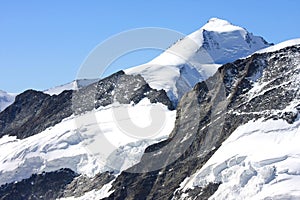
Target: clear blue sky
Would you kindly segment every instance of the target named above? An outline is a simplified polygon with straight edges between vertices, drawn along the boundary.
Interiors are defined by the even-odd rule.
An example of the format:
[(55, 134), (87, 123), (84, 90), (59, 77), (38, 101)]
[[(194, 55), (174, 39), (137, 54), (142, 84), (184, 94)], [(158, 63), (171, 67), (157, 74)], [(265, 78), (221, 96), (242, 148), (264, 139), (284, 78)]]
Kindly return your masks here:
[[(261, 35), (269, 42), (277, 43), (289, 39), (300, 37), (300, 28), (299, 24), (300, 16), (300, 1), (294, 0), (279, 1), (269, 0), (234, 1), (194, 0), (155, 0), (143, 1), (139, 0), (117, 1), (113, 0), (99, 1), (48, 0), (48, 1), (29, 0), (23, 1), (1, 0), (0, 8), (0, 89), (11, 92), (20, 92), (30, 88), (41, 90), (72, 81), (75, 77), (81, 64), (91, 50), (98, 44), (114, 34), (130, 29), (144, 27), (160, 27), (173, 29), (185, 34), (189, 34), (204, 25), (209, 18), (216, 17), (225, 19), (234, 24), (242, 26), (256, 35)], [(138, 55), (136, 60), (132, 59), (125, 59), (117, 64), (126, 67), (148, 61), (158, 52), (144, 52), (143, 56)]]

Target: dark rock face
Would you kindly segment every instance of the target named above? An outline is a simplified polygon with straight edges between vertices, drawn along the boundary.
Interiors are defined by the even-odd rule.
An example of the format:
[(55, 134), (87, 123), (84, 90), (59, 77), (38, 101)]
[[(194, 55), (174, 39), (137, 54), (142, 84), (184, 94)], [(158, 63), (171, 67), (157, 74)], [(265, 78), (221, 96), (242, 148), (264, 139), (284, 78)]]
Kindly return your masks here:
[[(189, 196), (194, 198), (192, 199), (198, 200), (209, 199), (209, 197), (213, 195), (218, 188), (220, 184), (221, 183), (209, 183), (206, 187), (202, 188), (200, 187), (196, 187), (192, 190), (187, 191), (188, 195)], [(180, 198), (180, 192), (174, 192), (174, 198), (176, 199)]]
[[(164, 90), (160, 90), (152, 89), (146, 82), (141, 75), (127, 75), (123, 72), (119, 72), (119, 76), (114, 77), (118, 79), (113, 82), (108, 79), (104, 79), (98, 83), (97, 88), (97, 95), (96, 97), (97, 101), (97, 105), (105, 106), (110, 104), (116, 101), (122, 104), (128, 104), (132, 102), (136, 104), (145, 97), (149, 99), (151, 103), (161, 103), (167, 106), (171, 110), (175, 109), (172, 103), (167, 96), (166, 92)], [(104, 99), (109, 99), (107, 103), (102, 103), (104, 94), (107, 94), (107, 97)]]
[(81, 196), (90, 191), (94, 189), (100, 189), (104, 185), (112, 181), (115, 177), (111, 173), (107, 172), (98, 174), (94, 177), (90, 178), (86, 176), (77, 174), (71, 170), (66, 168), (67, 169), (61, 169), (57, 171), (51, 172), (44, 172), (41, 174), (34, 174), (29, 178), (16, 183), (11, 183), (0, 186), (0, 200), (23, 200), (27, 199), (36, 200), (36, 199), (43, 200), (50, 200), (60, 198), (73, 196), (77, 197)]
[(96, 83), (94, 83), (83, 88), (78, 91), (65, 91), (61, 94), (52, 96), (33, 90), (29, 90), (17, 96), (14, 103), (4, 111), (0, 113), (0, 137), (6, 135), (17, 136), (17, 138), (22, 139), (36, 134), (60, 122), (65, 118), (71, 116), (73, 113), (78, 114), (97, 108), (101, 106), (106, 106), (116, 101), (123, 104), (128, 104), (132, 102), (137, 103), (144, 98), (148, 98), (153, 103), (159, 102), (166, 105), (170, 110), (175, 108), (163, 90), (157, 91), (149, 86), (140, 75), (135, 76), (127, 75), (122, 71), (120, 71)]
[(71, 183), (74, 178), (78, 175), (71, 170), (67, 169), (63, 169), (53, 172), (43, 173), (38, 175), (34, 174), (30, 178), (17, 183), (13, 183), (2, 185), (0, 188), (0, 200), (22, 200), (27, 199), (36, 200), (40, 199), (47, 200), (55, 199), (61, 195), (67, 185)]
[(29, 90), (17, 96), (14, 103), (4, 111), (0, 113), (0, 137), (6, 135), (17, 136), (17, 138), (22, 139), (38, 133), (44, 130), (49, 127), (61, 122), (61, 120), (71, 115), (72, 113), (71, 105), (72, 91), (66, 91), (59, 95), (51, 96), (37, 91)]
[[(145, 173), (134, 173), (122, 172), (113, 184), (113, 193), (106, 199), (166, 199), (179, 198), (183, 192), (177, 189), (185, 178), (190, 176), (203, 166), (213, 154), (236, 128), (250, 120), (254, 120), (262, 117), (266, 119), (271, 117), (278, 116), (290, 123), (299, 116), (299, 109), (296, 107), (297, 112), (283, 114), (277, 111), (285, 108), (293, 101), (300, 101), (299, 82), (295, 81), (300, 74), (298, 66), (300, 65), (300, 47), (291, 47), (272, 53), (259, 54), (243, 60), (239, 60), (222, 66), (215, 75), (207, 80), (196, 85), (192, 91), (183, 96), (177, 108), (177, 115), (174, 129), (169, 139), (160, 143), (148, 147), (143, 156), (141, 162), (131, 168), (130, 171), (140, 171), (145, 168)], [(200, 199), (206, 199), (216, 191), (220, 183), (211, 183), (205, 188), (196, 188), (187, 193), (193, 198)], [(153, 166), (159, 164), (163, 167), (159, 170), (147, 172)], [(255, 88), (255, 82), (263, 87), (259, 89)], [(151, 152), (159, 152), (159, 154), (148, 154)]]
[[(187, 177), (196, 172), (213, 154), (216, 149), (221, 145), (223, 130), (221, 125), (224, 113), (218, 111), (222, 111), (221, 106), (226, 106), (225, 90), (220, 80), (221, 76), (217, 74), (207, 85), (203, 82), (196, 85), (193, 91), (186, 94), (181, 100), (177, 108), (177, 115), (174, 129), (168, 141), (150, 146), (146, 149), (145, 153), (153, 152), (155, 151), (160, 153), (145, 154), (139, 164), (133, 167), (130, 171), (141, 171), (141, 169), (148, 169), (153, 166), (162, 164), (162, 168), (158, 170), (139, 174), (123, 172), (117, 178), (113, 185), (113, 190), (115, 190), (108, 199), (171, 199), (175, 190), (178, 188), (180, 183)], [(210, 123), (213, 128), (209, 127), (202, 129)], [(166, 144), (169, 148), (163, 148)], [(211, 113), (215, 114), (212, 119)], [(217, 147), (214, 151), (212, 147)], [(175, 162), (168, 163), (173, 160)], [(224, 105), (218, 105), (219, 103)]]
[(111, 173), (107, 172), (103, 173), (101, 173), (96, 175), (95, 177), (91, 178), (88, 177), (83, 175), (76, 178), (69, 184), (66, 186), (61, 196), (59, 197), (69, 197), (73, 196), (78, 197), (83, 196), (85, 193), (90, 191), (94, 189), (99, 189), (103, 187), (103, 186), (111, 181), (115, 178)]

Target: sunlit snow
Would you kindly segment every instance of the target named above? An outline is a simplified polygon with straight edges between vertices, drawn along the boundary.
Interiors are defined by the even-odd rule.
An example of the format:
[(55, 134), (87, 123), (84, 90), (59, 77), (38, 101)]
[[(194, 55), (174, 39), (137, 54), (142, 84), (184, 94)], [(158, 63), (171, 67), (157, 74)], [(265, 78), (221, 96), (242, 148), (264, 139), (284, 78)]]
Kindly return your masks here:
[(151, 87), (158, 89), (164, 89), (172, 100), (175, 101), (179, 100), (185, 92), (189, 91), (196, 83), (204, 80), (213, 75), (221, 65), (249, 55), (258, 50), (270, 46), (261, 37), (255, 36), (243, 28), (234, 25), (224, 20), (216, 18), (212, 18), (203, 27), (182, 39), (176, 43), (160, 55), (148, 63), (125, 70), (126, 74), (141, 74)]
[[(175, 118), (175, 111), (169, 111), (165, 105), (158, 103), (152, 105), (148, 99), (145, 99), (136, 105), (126, 105), (114, 104), (94, 110), (78, 116), (72, 116), (63, 120), (62, 122), (40, 133), (22, 140), (7, 135), (0, 138), (0, 185), (10, 182), (19, 181), (25, 178), (29, 178), (31, 174), (57, 170), (61, 168), (69, 168), (78, 173), (87, 175), (91, 177), (100, 172), (109, 171), (113, 171), (117, 173), (130, 167), (138, 162), (147, 146), (167, 138), (173, 129)], [(166, 120), (158, 133), (150, 138), (143, 138), (133, 137), (126, 135), (116, 122), (113, 115), (113, 110), (115, 106), (125, 108), (130, 114), (128, 119), (123, 119), (128, 121), (145, 120), (144, 127), (151, 122), (146, 122), (152, 119), (147, 114), (151, 108), (155, 107), (160, 109), (166, 116)], [(105, 138), (114, 149), (110, 151), (101, 152), (104, 150), (100, 148), (100, 152), (94, 152), (90, 144), (99, 144), (94, 142), (100, 138)], [(113, 161), (116, 163), (108, 163), (107, 159), (109, 155), (113, 150), (117, 150), (117, 155), (113, 154), (111, 155), (120, 158)], [(96, 155), (96, 153), (103, 153), (104, 157)]]
[(202, 168), (190, 178), (186, 179), (182, 187), (185, 191), (196, 186), (204, 186), (211, 182), (221, 183), (217, 191), (210, 199), (263, 199), (269, 197), (280, 197), (284, 198), (291, 197), (300, 197), (300, 192), (299, 188), (300, 182), (300, 126), (300, 121), (298, 116), (298, 120), (294, 124), (289, 124), (283, 120), (266, 120), (260, 119), (256, 121), (251, 121), (246, 124), (241, 126), (235, 131), (230, 136)]

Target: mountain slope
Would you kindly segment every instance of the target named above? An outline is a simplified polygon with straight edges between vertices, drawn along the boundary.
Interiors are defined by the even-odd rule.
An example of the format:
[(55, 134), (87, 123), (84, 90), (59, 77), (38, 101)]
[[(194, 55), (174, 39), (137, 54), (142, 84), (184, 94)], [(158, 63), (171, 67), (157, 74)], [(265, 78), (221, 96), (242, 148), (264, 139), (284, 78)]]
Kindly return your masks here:
[[(58, 95), (67, 90), (77, 90), (82, 88), (99, 81), (99, 79), (80, 79), (69, 83), (55, 87), (42, 91), (46, 94), (53, 95)], [(0, 90), (0, 112), (11, 105), (15, 100), (15, 96), (16, 98), (17, 94), (8, 93), (4, 91)]]
[[(0, 186), (0, 199), (54, 199), (58, 198), (75, 199), (149, 199), (234, 199), (250, 197), (256, 198), (298, 198), (299, 144), (300, 80), (300, 44), (296, 41), (266, 49), (245, 58), (222, 65), (211, 63), (200, 64), (198, 69), (170, 58), (171, 65), (149, 65), (148, 68), (138, 67), (143, 73), (134, 72), (130, 75), (120, 71), (104, 79), (75, 91), (65, 91), (57, 95), (51, 95), (31, 90), (18, 95), (15, 102), (0, 114)], [(242, 28), (234, 26), (222, 20), (212, 19), (213, 29), (208, 25), (199, 32), (209, 38), (206, 31), (213, 32), (213, 39), (205, 43), (203, 37), (199, 52), (205, 48), (217, 62), (235, 57), (221, 57), (225, 50), (218, 52), (216, 41), (226, 44), (226, 34), (240, 35), (247, 34)], [(157, 134), (150, 138), (143, 138), (144, 129), (138, 129), (138, 136), (126, 135), (116, 121), (116, 112), (120, 109), (126, 110), (128, 115), (118, 112), (119, 119), (126, 124), (135, 122), (141, 127), (161, 121), (161, 116), (165, 116), (164, 126)], [(175, 112), (173, 106), (165, 91), (167, 87), (181, 97)], [(192, 55), (186, 47), (194, 47), (181, 42), (177, 49)], [(237, 57), (244, 45), (243, 40), (237, 40)], [(149, 119), (148, 114), (157, 107), (161, 113)], [(165, 90), (160, 90), (151, 88), (159, 76), (157, 86)], [(229, 35), (233, 40), (226, 49), (231, 49), (234, 55), (233, 36)], [(263, 40), (258, 37), (248, 41), (255, 43)], [(208, 65), (218, 67), (213, 70), (205, 69)], [(191, 91), (183, 93), (192, 87), (192, 83), (196, 83)], [(202, 76), (199, 69), (206, 72), (206, 76)], [(108, 141), (114, 148), (110, 148), (104, 141)], [(215, 75), (207, 75), (216, 69)], [(200, 75), (205, 81), (198, 82)], [(219, 36), (225, 38), (217, 40)]]
[(87, 86), (77, 91), (73, 91), (67, 90), (58, 95), (51, 96), (42, 92), (31, 90), (26, 91), (16, 97), (16, 99), (14, 103), (4, 111), (0, 113), (0, 136), (8, 135), (13, 136), (17, 136), (17, 138), (22, 139), (39, 133), (50, 127), (55, 125), (64, 119), (71, 116), (73, 113), (78, 114), (88, 111), (90, 111), (101, 106), (108, 106), (116, 101), (123, 104), (137, 103), (144, 98), (148, 98), (151, 103), (161, 102), (167, 106), (171, 110), (174, 108), (163, 90), (158, 91), (149, 87), (149, 86), (140, 75), (126, 75), (121, 71), (96, 83)]
[(293, 39), (285, 41), (275, 45), (269, 47), (264, 49), (259, 50), (256, 52), (254, 53), (262, 53), (273, 52), (278, 51), (284, 48), (292, 46), (299, 45), (300, 43), (300, 38), (296, 38), (298, 39)]
[[(290, 144), (291, 140), (297, 140), (299, 136), (300, 78), (300, 45), (290, 47), (274, 52), (256, 54), (246, 59), (236, 61), (222, 66), (215, 75), (204, 82), (197, 84), (192, 91), (184, 95), (177, 108), (177, 115), (174, 129), (168, 141), (153, 145), (147, 148), (140, 162), (132, 168), (146, 169), (157, 163), (166, 163), (176, 157), (178, 152), (184, 153), (171, 164), (159, 170), (137, 174), (122, 172), (113, 184), (112, 193), (107, 199), (187, 199), (191, 198), (206, 199), (216, 192), (216, 199), (232, 199), (250, 197), (252, 192), (276, 183), (275, 177), (279, 177), (278, 184), (273, 187), (272, 192), (276, 187), (284, 186), (278, 194), (280, 198), (289, 193), (289, 189), (283, 189), (290, 184), (298, 185), (297, 168), (291, 162), (299, 162), (298, 157), (300, 150), (296, 141)], [(284, 151), (277, 150), (277, 145), (282, 139), (282, 147), (289, 144), (293, 145)], [(257, 160), (249, 155), (262, 155), (259, 159), (261, 166), (251, 165)], [(261, 149), (265, 151), (263, 144), (267, 144), (269, 154), (259, 154)], [(257, 148), (253, 146), (259, 141), (261, 146)], [(184, 186), (191, 181), (193, 187)], [(194, 181), (189, 179), (188, 177), (197, 177)], [(245, 138), (249, 137), (249, 147)], [(167, 144), (172, 144), (167, 148), (162, 148)], [(242, 189), (246, 185), (250, 190)], [(299, 190), (295, 190), (294, 194), (298, 194)], [(156, 153), (149, 155), (149, 151)], [(288, 176), (293, 177), (290, 182)], [(223, 143), (228, 137), (228, 142)], [(271, 126), (277, 122), (277, 126)], [(238, 142), (244, 139), (244, 143)], [(272, 152), (279, 152), (272, 155)]]
[[(77, 173), (91, 176), (107, 170), (118, 172), (138, 162), (145, 148), (149, 145), (165, 139), (172, 130), (175, 118), (172, 104), (163, 90), (159, 91), (151, 88), (140, 75), (127, 75), (120, 71), (96, 83), (87, 86), (76, 91), (65, 91), (58, 95), (51, 96), (42, 92), (29, 90), (17, 96), (15, 102), (0, 115), (0, 149), (2, 153), (0, 157), (0, 185), (28, 178), (35, 173), (49, 172), (64, 168), (68, 168)], [(159, 131), (155, 138), (142, 138), (131, 137), (122, 132), (115, 120), (116, 116), (115, 111), (121, 109), (127, 110), (130, 115), (122, 115), (121, 121), (127, 124), (131, 121), (137, 121), (141, 124), (156, 123), (158, 119), (150, 119), (144, 115), (154, 109), (158, 109), (160, 114), (165, 115), (164, 128)], [(99, 160), (90, 153), (94, 141), (107, 141), (106, 147), (110, 144), (111, 149), (104, 149), (108, 152)], [(124, 155), (118, 162), (114, 162), (118, 155)], [(105, 140), (100, 140), (102, 136)]]
[(198, 82), (206, 79), (214, 74), (219, 66), (228, 62), (232, 62), (237, 59), (247, 56), (260, 49), (265, 48), (271, 45), (265, 41), (262, 37), (255, 36), (247, 31), (246, 29), (236, 26), (222, 19), (212, 18), (202, 28), (180, 40), (160, 55), (148, 63), (124, 71), (128, 74), (141, 74), (152, 88), (160, 89), (164, 89), (168, 95), (175, 103)]
[[(263, 199), (267, 198), (278, 199), (287, 199), (300, 197), (300, 192), (299, 188), (300, 180), (299, 175), (300, 167), (300, 150), (299, 146), (300, 136), (299, 132), (300, 122), (299, 118), (292, 125), (281, 119), (277, 120), (268, 120), (266, 121), (262, 118), (256, 121), (251, 121), (239, 127), (231, 135), (208, 161), (203, 168), (185, 180), (184, 189), (186, 191), (191, 188), (205, 186), (211, 182), (221, 182), (218, 189), (211, 199)], [(299, 112), (295, 109), (296, 105), (292, 105), (286, 112), (292, 112), (290, 111)]]
[[(243, 199), (247, 198), (252, 199), (296, 199), (300, 197), (300, 191), (298, 186), (300, 182), (299, 176), (300, 150), (298, 143), (300, 142), (300, 68), (299, 50), (300, 44), (300, 40), (297, 39), (284, 42), (269, 48), (259, 51), (260, 54), (275, 52), (268, 62), (272, 61), (271, 71), (266, 70), (260, 77), (255, 77), (259, 79), (248, 92), (243, 95), (249, 103), (256, 106), (245, 113), (238, 110), (232, 110), (237, 115), (257, 115), (257, 117), (238, 127), (201, 169), (190, 177), (186, 178), (181, 189), (186, 192), (196, 187), (202, 187), (211, 182), (217, 183), (222, 183), (211, 199)], [(257, 109), (257, 104), (261, 105), (265, 104), (262, 110)]]

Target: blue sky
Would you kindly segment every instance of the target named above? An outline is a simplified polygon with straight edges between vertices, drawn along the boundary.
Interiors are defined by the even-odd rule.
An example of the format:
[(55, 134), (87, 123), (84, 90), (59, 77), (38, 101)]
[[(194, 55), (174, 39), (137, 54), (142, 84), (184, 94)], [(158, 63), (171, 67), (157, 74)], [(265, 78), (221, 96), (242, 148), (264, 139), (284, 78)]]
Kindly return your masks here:
[[(142, 1), (138, 0), (122, 1), (111, 0), (103, 1), (82, 1), (61, 0), (37, 1), (29, 0), (23, 1), (1, 0), (0, 8), (0, 89), (11, 92), (20, 92), (30, 88), (41, 90), (72, 81), (76, 76), (80, 66), (91, 50), (106, 39), (123, 31), (135, 28), (148, 27), (162, 27), (176, 30), (185, 34), (189, 34), (204, 25), (209, 18), (214, 17), (226, 19), (232, 23), (243, 27), (257, 35), (261, 35), (269, 42), (277, 43), (289, 39), (300, 37), (300, 28), (299, 24), (300, 16), (300, 1), (295, 0), (279, 1), (263, 0), (241, 1), (186, 0), (182, 1), (176, 0), (164, 1), (160, 0)], [(130, 56), (125, 56), (114, 64), (117, 66), (127, 67), (146, 62), (160, 52), (148, 50), (144, 52), (138, 52)]]

